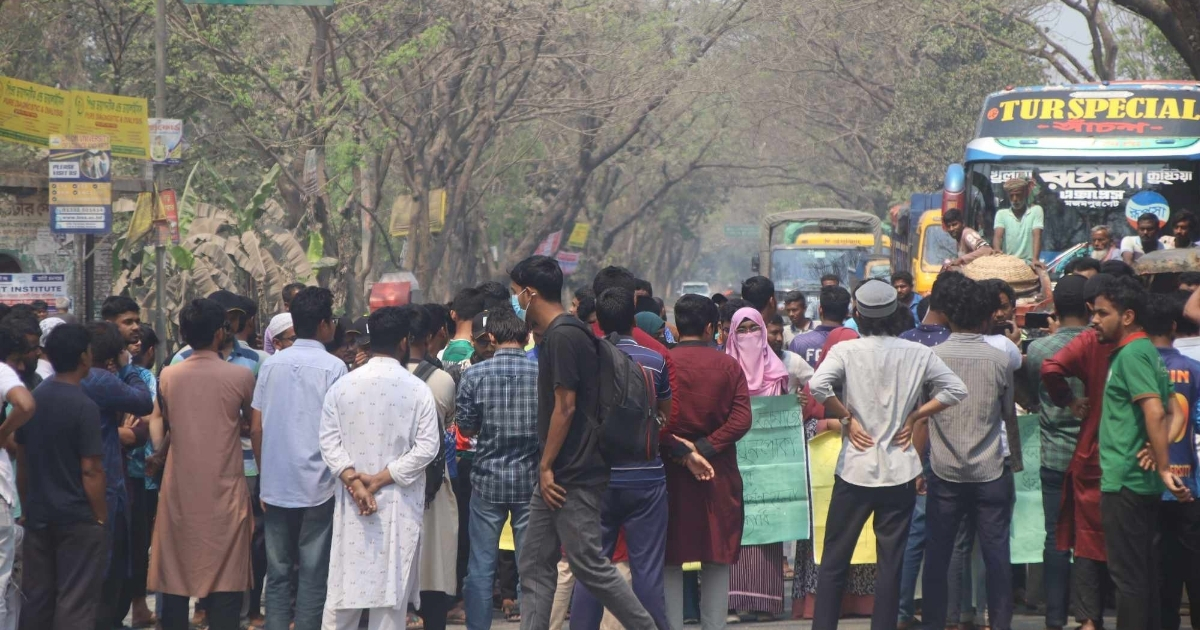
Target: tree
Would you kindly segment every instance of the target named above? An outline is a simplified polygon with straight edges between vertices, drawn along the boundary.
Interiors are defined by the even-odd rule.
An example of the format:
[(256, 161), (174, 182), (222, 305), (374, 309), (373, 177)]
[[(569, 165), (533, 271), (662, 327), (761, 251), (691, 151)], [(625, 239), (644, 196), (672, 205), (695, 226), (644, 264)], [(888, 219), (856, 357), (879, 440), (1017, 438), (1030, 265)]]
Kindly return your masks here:
[(1155, 25), (1184, 61), (1195, 79), (1200, 79), (1200, 3), (1196, 0), (1112, 0), (1115, 4), (1136, 13)]

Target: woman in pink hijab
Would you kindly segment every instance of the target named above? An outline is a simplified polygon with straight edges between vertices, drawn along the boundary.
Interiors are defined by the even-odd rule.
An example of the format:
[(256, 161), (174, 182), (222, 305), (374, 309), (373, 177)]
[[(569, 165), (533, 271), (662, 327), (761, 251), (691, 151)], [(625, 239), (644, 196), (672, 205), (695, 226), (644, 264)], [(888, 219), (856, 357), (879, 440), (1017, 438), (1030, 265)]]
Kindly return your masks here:
[[(745, 620), (769, 621), (779, 618), (783, 612), (784, 580), (784, 559), (782, 542), (762, 545), (742, 546), (739, 560), (730, 569), (729, 607)], [(753, 308), (742, 308), (735, 313), (731, 321), (729, 338), (725, 346), (726, 353), (737, 361), (744, 371), (751, 396), (774, 396), (786, 394), (789, 375), (783, 363), (770, 348), (767, 342), (767, 333), (761, 314)]]
[(730, 337), (726, 342), (725, 351), (741, 365), (746, 377), (751, 396), (773, 396), (787, 393), (788, 373), (783, 363), (768, 346), (766, 329), (762, 316), (757, 310), (747, 307), (737, 311), (731, 320)]

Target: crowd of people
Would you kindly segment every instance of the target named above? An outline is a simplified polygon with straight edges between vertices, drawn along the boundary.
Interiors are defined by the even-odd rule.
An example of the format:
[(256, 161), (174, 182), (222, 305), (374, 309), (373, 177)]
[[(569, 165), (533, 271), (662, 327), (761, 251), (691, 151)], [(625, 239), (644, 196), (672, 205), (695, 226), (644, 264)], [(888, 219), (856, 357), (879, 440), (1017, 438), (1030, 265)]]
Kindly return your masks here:
[[(1199, 584), (1200, 542), (1196, 441), (1200, 420), (1200, 298), (1186, 273), (1180, 289), (1151, 294), (1122, 261), (1076, 266), (1054, 286), (1051, 329), (1030, 342), (1013, 323), (1017, 296), (1008, 284), (944, 270), (923, 300), (906, 272), (846, 289), (837, 276), (824, 278), (813, 320), (802, 292), (778, 294), (771, 280), (757, 275), (742, 283), (740, 297), (685, 295), (674, 304), (672, 320), (649, 284), (621, 267), (604, 268), (569, 301), (557, 260), (534, 255), (511, 269), (509, 281), (459, 289), (450, 303), (378, 308), (367, 317), (336, 317), (330, 290), (293, 284), (283, 289), (283, 311), (266, 319), (259, 350), (256, 301), (224, 290), (184, 305), (177, 323), (183, 346), (159, 372), (152, 368), (159, 337), (127, 296), (106, 298), (99, 321), (82, 323), (38, 305), (18, 305), (0, 312), (0, 394), (4, 396), (0, 464), (0, 630), (134, 627), (295, 630), (444, 629), (448, 623), (486, 630), (497, 612), (528, 630), (670, 629), (694, 622), (710, 630), (738, 621), (810, 616), (814, 629), (832, 629), (845, 614), (871, 615), (873, 630), (979, 624), (1007, 630), (1014, 614), (1014, 576), (1009, 547), (1017, 471), (1039, 466), (1045, 514), (1046, 627), (1101, 628), (1112, 580), (1118, 628), (1176, 630), (1183, 584)], [(806, 441), (828, 431), (842, 436), (819, 565), (810, 540), (786, 544), (743, 545), (743, 489), (736, 444), (752, 427), (751, 396), (795, 396)], [(660, 449), (642, 457), (612, 450), (604, 435), (614, 358), (624, 356), (646, 379)], [(1018, 413), (1039, 414), (1041, 462), (1023, 461)], [(875, 564), (851, 565), (855, 544), (870, 517), (877, 543)], [(924, 575), (917, 622), (917, 575)]]

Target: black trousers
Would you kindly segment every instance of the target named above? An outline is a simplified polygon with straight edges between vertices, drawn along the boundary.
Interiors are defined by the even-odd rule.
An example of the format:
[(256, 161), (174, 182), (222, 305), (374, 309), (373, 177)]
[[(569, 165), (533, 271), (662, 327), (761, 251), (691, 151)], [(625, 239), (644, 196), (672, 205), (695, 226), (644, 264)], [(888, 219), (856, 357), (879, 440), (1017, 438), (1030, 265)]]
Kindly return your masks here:
[(459, 524), (458, 535), (458, 551), (456, 571), (456, 601), (461, 600), (463, 582), (467, 572), (470, 549), (469, 524), (470, 510), (470, 501), (472, 490), (470, 479), (473, 459), (469, 457), (459, 457), (457, 464), (457, 477), (451, 482), (455, 493), (458, 511)]
[(1103, 492), (1101, 496), (1101, 515), (1105, 538), (1109, 571), (1116, 588), (1117, 619), (1116, 630), (1144, 630), (1160, 627), (1161, 603), (1159, 596), (1159, 509), (1162, 502), (1160, 495), (1139, 495), (1123, 487), (1118, 493)]
[(1009, 535), (1015, 495), (1015, 487), (1011, 470), (1005, 466), (1003, 474), (996, 480), (980, 483), (959, 483), (946, 481), (933, 474), (929, 476), (926, 503), (926, 561), (923, 579), (923, 621), (929, 628), (944, 628), (946, 621), (947, 599), (947, 575), (953, 550), (962, 520), (969, 514), (973, 515), (975, 530), (985, 567), (989, 626), (998, 630), (1010, 630), (1013, 613), (1013, 585)]
[[(131, 500), (130, 546), (130, 556), (132, 563), (132, 570), (129, 585), (125, 593), (129, 599), (145, 597), (148, 568), (149, 552), (152, 531), (151, 526), (152, 516), (149, 512), (149, 492), (145, 488), (144, 479), (128, 478)], [(127, 603), (124, 609), (128, 609)]]
[(65, 526), (54, 526), (42, 529), (27, 529), (22, 550), (24, 571), (22, 587), (26, 600), (22, 608), (19, 627), (23, 630), (75, 630), (92, 627), (95, 623), (99, 605), (107, 552), (107, 536), (103, 526), (91, 522)]
[(518, 573), (515, 552), (507, 551), (500, 551), (498, 557), (497, 576), (500, 596), (502, 600), (506, 599), (516, 601), (518, 596), (517, 590), (518, 584)]
[[(1172, 501), (1163, 501), (1160, 510), (1161, 548), (1161, 576), (1160, 589), (1162, 606), (1161, 618), (1163, 630), (1179, 630), (1181, 623), (1180, 610), (1183, 588), (1186, 584), (1189, 600), (1200, 605), (1200, 503), (1195, 502), (1183, 503)], [(1194, 630), (1200, 628), (1200, 609), (1192, 617), (1191, 626)]]
[[(211, 630), (240, 630), (240, 615), (245, 592), (237, 592), (222, 592), (212, 593), (204, 598), (206, 605), (206, 622)], [(163, 607), (162, 626), (163, 630), (188, 630), (190, 623), (189, 606), (190, 598), (184, 595), (162, 594), (164, 600)]]
[(448, 613), (453, 604), (454, 597), (439, 591), (420, 591), (421, 608), (417, 611), (423, 622), (425, 630), (445, 630)]
[(110, 630), (122, 628), (124, 619), (131, 600), (129, 593), (132, 583), (130, 576), (130, 533), (129, 524), (125, 512), (117, 511), (116, 515), (109, 515), (113, 520), (111, 547), (111, 556), (103, 582), (100, 601), (95, 624), (96, 630)]
[(1107, 602), (1111, 602), (1112, 587), (1106, 563), (1089, 558), (1075, 557), (1072, 575), (1073, 585), (1072, 589), (1077, 621), (1081, 623), (1090, 620), (1098, 627), (1103, 626), (1104, 612)]
[(876, 487), (855, 486), (835, 476), (825, 535), (823, 559), (819, 569), (815, 608), (812, 630), (832, 630), (837, 628), (843, 594), (854, 548), (868, 518), (874, 515), (874, 532), (877, 539), (877, 572), (871, 630), (895, 630), (899, 607), (900, 585), (904, 556), (915, 498), (915, 481), (898, 486)]

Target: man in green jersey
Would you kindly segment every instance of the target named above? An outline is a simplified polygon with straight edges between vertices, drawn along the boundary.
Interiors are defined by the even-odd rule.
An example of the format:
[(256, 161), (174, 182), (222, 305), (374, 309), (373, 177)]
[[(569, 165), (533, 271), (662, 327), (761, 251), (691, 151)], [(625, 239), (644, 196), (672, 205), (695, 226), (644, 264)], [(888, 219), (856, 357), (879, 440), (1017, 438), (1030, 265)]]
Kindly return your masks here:
[[(1159, 578), (1157, 541), (1159, 537), (1158, 511), (1164, 487), (1183, 502), (1193, 499), (1181, 480), (1170, 471), (1168, 444), (1172, 410), (1172, 387), (1166, 367), (1138, 320), (1147, 296), (1141, 284), (1128, 277), (1104, 284), (1094, 300), (1092, 324), (1102, 342), (1118, 343), (1111, 359), (1109, 375), (1105, 389), (1099, 435), (1101, 470), (1101, 511), (1109, 569), (1117, 591), (1117, 630), (1141, 630), (1161, 627), (1158, 587)], [(1153, 464), (1148, 471), (1139, 465), (1138, 453), (1148, 441)]]

